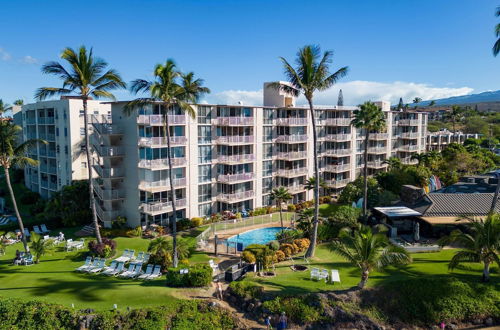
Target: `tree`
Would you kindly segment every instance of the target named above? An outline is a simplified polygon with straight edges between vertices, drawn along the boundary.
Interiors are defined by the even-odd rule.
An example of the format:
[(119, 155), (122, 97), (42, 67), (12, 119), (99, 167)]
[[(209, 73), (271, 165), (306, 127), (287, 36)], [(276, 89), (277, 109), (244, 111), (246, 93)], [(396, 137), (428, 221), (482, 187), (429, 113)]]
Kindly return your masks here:
[(114, 100), (115, 96), (111, 92), (112, 90), (126, 87), (119, 74), (113, 69), (105, 70), (108, 65), (103, 59), (94, 56), (92, 48), (88, 51), (85, 46), (81, 46), (76, 53), (72, 48), (65, 48), (61, 53), (60, 58), (66, 61), (70, 67), (68, 71), (61, 63), (55, 61), (46, 63), (42, 67), (42, 73), (58, 76), (63, 82), (62, 88), (52, 87), (43, 87), (38, 89), (35, 96), (38, 100), (43, 100), (56, 95), (61, 95), (76, 94), (82, 100), (84, 113), (84, 143), (87, 163), (90, 201), (90, 208), (92, 212), (94, 228), (98, 244), (102, 243), (96, 211), (95, 200), (92, 177), (92, 163), (88, 127), (88, 100), (94, 98), (98, 99), (103, 98)]
[(47, 141), (30, 139), (18, 145), (18, 135), (22, 128), (8, 121), (0, 121), (0, 166), (3, 167), (6, 181), (19, 226), (19, 228), (22, 234), (22, 240), (25, 251), (28, 253), (29, 249), (26, 238), (24, 225), (17, 204), (11, 182), (10, 175), (10, 168), (23, 167), (27, 165), (34, 166), (38, 166), (38, 161), (27, 156), (28, 150), (34, 147), (39, 143), (47, 143)]
[(413, 153), (410, 158), (412, 160), (416, 160), (417, 162), (417, 166), (424, 164), (427, 156), (425, 153)]
[(463, 117), (463, 110), (461, 107), (454, 105), (450, 111), (448, 112), (447, 116), (452, 122), (453, 131), (455, 132), (456, 130), (456, 122), (461, 121)]
[(289, 192), (285, 187), (281, 187), (273, 189), (270, 195), (271, 200), (274, 200), (279, 210), (280, 215), (280, 219), (282, 230), (283, 232), (284, 230), (283, 222), (282, 209), (282, 203), (287, 201), (293, 198), (291, 194)]
[(48, 240), (43, 239), (40, 235), (32, 231), (31, 236), (31, 241), (30, 248), (31, 246), (31, 251), (35, 257), (34, 263), (39, 263), (40, 258), (45, 255), (52, 250), (53, 246), (53, 240), (50, 239)]
[(12, 110), (12, 106), (6, 103), (5, 104), (1, 98), (0, 100), (0, 116), (6, 112)]
[[(305, 187), (306, 190), (313, 190), (315, 186), (316, 179), (315, 177), (311, 177), (306, 180)], [(324, 193), (328, 188), (328, 186), (326, 183), (324, 179), (320, 178), (319, 185), (321, 189), (323, 189)]]
[(55, 221), (61, 223), (67, 227), (73, 227), (91, 222), (92, 220), (92, 215), (91, 211), (88, 207), (89, 203), (88, 184), (88, 180), (80, 180), (78, 181), (74, 181), (69, 185), (64, 186), (61, 190), (52, 195), (52, 196), (45, 206), (42, 216), (48, 221)]
[[(495, 34), (498, 39), (496, 41), (493, 47), (493, 52), (494, 56), (497, 56), (500, 52), (500, 23), (496, 25), (495, 30)], [(500, 7), (497, 7), (495, 15), (498, 17), (500, 16)]]
[[(312, 126), (313, 144), (315, 147), (313, 149), (314, 156), (313, 160), (314, 170), (314, 176), (319, 178), (318, 153), (318, 148), (315, 113), (313, 103), (314, 93), (329, 89), (343, 77), (347, 75), (348, 67), (343, 67), (332, 74), (330, 72), (330, 66), (332, 62), (333, 55), (333, 51), (327, 51), (322, 54), (319, 46), (315, 45), (307, 45), (300, 49), (297, 54), (296, 61), (297, 66), (295, 69), (285, 58), (279, 57), (284, 67), (284, 72), (291, 86), (275, 82), (270, 86), (296, 96), (303, 93), (308, 103)], [(313, 257), (315, 250), (317, 238), (317, 231), (319, 219), (319, 181), (316, 181), (314, 191), (314, 208), (315, 212), (314, 219), (314, 228), (311, 243), (305, 255), (307, 257)]]
[(189, 258), (190, 252), (189, 246), (185, 240), (179, 240), (176, 242), (175, 251), (173, 241), (165, 237), (160, 237), (151, 241), (148, 247), (148, 251), (152, 254), (150, 261), (154, 263), (162, 265), (162, 269), (165, 269), (173, 264), (174, 258), (174, 252), (177, 256), (181, 260)]
[(211, 92), (208, 88), (202, 87), (203, 79), (194, 79), (194, 74), (191, 72), (184, 75), (178, 70), (175, 63), (172, 59), (168, 59), (164, 65), (160, 64), (156, 65), (154, 72), (154, 81), (149, 81), (141, 79), (137, 79), (131, 82), (130, 90), (133, 94), (144, 93), (150, 94), (146, 97), (138, 98), (132, 101), (128, 102), (124, 108), (124, 113), (129, 116), (137, 109), (146, 106), (159, 105), (163, 118), (163, 135), (166, 139), (168, 152), (167, 156), (169, 172), (170, 190), (169, 196), (172, 204), (173, 214), (172, 232), (173, 238), (173, 264), (176, 268), (178, 264), (177, 237), (177, 211), (175, 203), (176, 198), (173, 180), (173, 172), (170, 136), (170, 127), (168, 114), (176, 105), (183, 112), (187, 114), (192, 118), (195, 118), (196, 112), (190, 103), (196, 103), (202, 95)]
[[(364, 196), (364, 179), (361, 175), (353, 181), (347, 184), (345, 188), (341, 192), (339, 198), (339, 203), (346, 204), (356, 203), (358, 200)], [(368, 204), (368, 208), (376, 206), (378, 202), (378, 198), (381, 191), (381, 189), (376, 179), (371, 177), (367, 179), (368, 187), (368, 192), (367, 196)]]
[(404, 99), (400, 98), (399, 101), (397, 108), (398, 111), (402, 111), (404, 107), (403, 100)]
[(332, 252), (347, 260), (356, 266), (361, 270), (361, 280), (358, 285), (359, 288), (364, 288), (368, 280), (370, 272), (375, 269), (379, 269), (391, 265), (403, 265), (411, 262), (411, 258), (408, 252), (403, 248), (391, 244), (385, 233), (376, 233), (368, 226), (363, 226), (358, 230), (353, 231), (349, 228), (345, 228), (340, 231), (338, 240), (333, 241), (329, 247)]
[(442, 246), (452, 243), (457, 243), (462, 249), (454, 254), (449, 264), (449, 270), (457, 268), (462, 262), (474, 262), (483, 264), (483, 270), (482, 279), (485, 283), (490, 280), (489, 268), (491, 264), (495, 263), (500, 267), (499, 249), (500, 245), (500, 214), (496, 214), (490, 213), (483, 222), (482, 220), (467, 218), (469, 225), (468, 229), (469, 233), (465, 233), (459, 230), (455, 230), (448, 236), (440, 239), (439, 244)]
[(354, 117), (351, 123), (356, 129), (363, 130), (365, 131), (364, 151), (364, 190), (363, 211), (363, 215), (366, 222), (367, 214), (367, 208), (368, 202), (367, 198), (368, 190), (368, 155), (369, 137), (371, 132), (380, 132), (386, 128), (386, 124), (385, 117), (381, 109), (373, 103), (368, 101), (361, 105), (360, 104), (360, 109), (354, 111)]
[(299, 215), (297, 222), (297, 229), (301, 230), (305, 233), (303, 234), (309, 238), (310, 238), (312, 233), (314, 216), (314, 209), (310, 208), (306, 208), (308, 209), (302, 209), (299, 213), (298, 211)]
[(22, 99), (18, 99), (14, 101), (13, 104), (17, 106), (21, 106), (24, 105), (24, 101)]
[(419, 104), (418, 103), (422, 102), (422, 98), (418, 97), (416, 97), (413, 99), (413, 103), (415, 104)]
[(388, 164), (388, 170), (399, 169), (402, 167), (402, 163), (400, 158), (396, 157), (391, 157), (388, 159), (384, 160), (383, 164)]
[(433, 99), (429, 104), (430, 107), (434, 106), (436, 103)]

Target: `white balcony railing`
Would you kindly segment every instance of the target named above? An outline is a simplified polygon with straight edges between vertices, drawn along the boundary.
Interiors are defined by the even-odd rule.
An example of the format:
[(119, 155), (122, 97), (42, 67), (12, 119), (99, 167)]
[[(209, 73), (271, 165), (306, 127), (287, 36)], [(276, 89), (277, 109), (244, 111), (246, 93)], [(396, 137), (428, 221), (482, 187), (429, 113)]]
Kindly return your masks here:
[(370, 133), (369, 138), (372, 140), (383, 140), (388, 139), (389, 135), (388, 133)]
[(329, 172), (333, 172), (337, 173), (340, 172), (349, 171), (351, 167), (351, 165), (349, 164), (341, 164), (335, 165), (331, 164), (327, 164), (325, 167), (325, 170)]
[(218, 136), (214, 139), (216, 143), (225, 144), (231, 144), (236, 143), (234, 144), (247, 143), (253, 143), (254, 141), (254, 137), (253, 135), (243, 136), (236, 135), (232, 136)]
[(386, 161), (380, 160), (376, 160), (378, 161), (368, 161), (368, 167), (375, 168), (383, 168), (388, 166), (388, 164), (384, 162)]
[(216, 198), (218, 201), (230, 203), (251, 198), (255, 195), (253, 189), (248, 191), (232, 193), (223, 193), (219, 194)]
[[(174, 211), (173, 210), (171, 201), (166, 201), (168, 202), (156, 202), (142, 203), (141, 206), (142, 212), (152, 215), (160, 214), (170, 212)], [(175, 204), (177, 208), (184, 208), (186, 205), (186, 199), (176, 199)]]
[(350, 182), (350, 179), (342, 179), (338, 180), (326, 180), (325, 183), (330, 187), (336, 189), (344, 187)]
[(303, 134), (298, 134), (300, 135), (281, 135), (276, 138), (276, 142), (303, 142), (307, 141), (307, 135)]
[(402, 145), (398, 147), (399, 150), (406, 151), (418, 151), (418, 145)]
[[(160, 146), (165, 147), (168, 145), (167, 142), (167, 138), (165, 137), (140, 137), (138, 141), (139, 146), (149, 147)], [(184, 136), (171, 136), (170, 138), (170, 142), (171, 146), (182, 145), (183, 145), (187, 142), (187, 138)]]
[(124, 198), (124, 192), (121, 188), (115, 189), (107, 189), (100, 185), (94, 180), (94, 184), (93, 186), (96, 193), (101, 200), (116, 200)]
[[(164, 180), (148, 181), (147, 180), (139, 182), (139, 189), (148, 191), (151, 190), (170, 190), (170, 182), (169, 178)], [(174, 178), (173, 182), (174, 188), (174, 189), (180, 187), (186, 186), (186, 178)]]
[(250, 162), (255, 160), (255, 155), (253, 154), (244, 154), (240, 155), (218, 155), (216, 159), (218, 162), (227, 163), (239, 163)]
[(387, 151), (387, 147), (369, 147), (368, 149), (368, 153), (386, 153)]
[[(137, 119), (137, 123), (139, 124), (153, 126), (162, 126), (165, 124), (164, 115), (138, 115)], [(170, 125), (181, 125), (186, 123), (186, 116), (184, 115), (168, 115), (169, 126)]]
[(254, 177), (254, 173), (252, 172), (248, 172), (250, 173), (232, 174), (219, 174), (216, 180), (222, 183), (232, 183), (236, 182), (252, 180)]
[[(159, 159), (151, 160), (142, 159), (140, 160), (138, 165), (140, 168), (157, 169), (162, 169), (167, 168), (169, 167), (168, 160), (167, 158), (163, 159)], [(180, 166), (184, 166), (186, 163), (186, 158), (182, 157), (171, 158), (172, 164), (172, 166), (176, 167)]]
[(419, 137), (419, 133), (417, 132), (404, 132), (399, 135), (403, 138), (408, 138), (415, 139)]
[(278, 152), (277, 154), (277, 158), (282, 159), (290, 160), (295, 159), (300, 159), (307, 158), (307, 151), (296, 151), (292, 152)]
[(275, 122), (276, 122), (276, 125), (293, 126), (303, 126), (307, 125), (307, 118), (277, 118)]
[(285, 186), (290, 193), (296, 193), (301, 192), (305, 190), (305, 185), (302, 185), (299, 184), (295, 185)]
[(330, 141), (346, 141), (351, 139), (351, 134), (329, 134), (325, 136), (325, 140)]
[(418, 126), (419, 122), (418, 120), (412, 119), (400, 119), (402, 120), (398, 120), (397, 123), (402, 126)]
[(307, 173), (307, 168), (303, 167), (299, 168), (291, 169), (277, 169), (277, 175), (280, 176), (290, 177), (303, 175)]
[(329, 155), (338, 156), (349, 155), (352, 153), (352, 149), (351, 149), (345, 148), (347, 149), (329, 149), (325, 150), (324, 154)]
[(323, 120), (324, 125), (329, 126), (350, 126), (351, 120), (350, 118), (327, 118)]
[(254, 125), (254, 117), (220, 117), (213, 119), (212, 122), (214, 125), (227, 126), (250, 126)]

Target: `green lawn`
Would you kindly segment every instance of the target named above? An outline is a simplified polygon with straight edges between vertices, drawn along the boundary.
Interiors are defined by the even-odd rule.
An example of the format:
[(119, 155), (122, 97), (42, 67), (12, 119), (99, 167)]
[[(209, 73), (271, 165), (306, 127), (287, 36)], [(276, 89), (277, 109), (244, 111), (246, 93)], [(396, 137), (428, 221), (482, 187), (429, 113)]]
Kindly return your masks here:
[[(319, 245), (316, 251), (316, 257), (307, 264), (303, 258), (296, 258), (294, 264), (303, 264), (322, 269), (339, 269), (342, 284), (332, 284), (321, 281), (310, 280), (310, 271), (300, 272), (295, 272), (290, 269), (291, 261), (281, 263), (276, 266), (277, 277), (262, 278), (250, 273), (245, 280), (254, 281), (263, 285), (265, 289), (278, 294), (287, 294), (292, 295), (331, 290), (347, 289), (356, 285), (360, 280), (360, 271), (342, 259), (328, 251), (326, 245)], [(465, 267), (449, 272), (448, 263), (455, 251), (451, 250), (442, 250), (441, 252), (412, 254), (413, 263), (402, 268), (389, 267), (383, 272), (375, 272), (370, 275), (369, 287), (389, 281), (397, 281), (417, 277), (450, 276), (454, 276), (473, 281), (480, 281), (482, 267), (478, 264), (469, 264)], [(492, 275), (492, 281), (499, 283), (498, 268), (493, 268), (496, 273)]]
[[(83, 264), (87, 252), (68, 252), (58, 249), (50, 255), (44, 256), (39, 264), (30, 266), (13, 266), (11, 262), (15, 255), (16, 248), (22, 250), (21, 244), (16, 244), (7, 248), (6, 256), (0, 256), (0, 296), (9, 297), (36, 299), (61, 304), (67, 306), (74, 304), (76, 308), (92, 308), (102, 310), (111, 309), (115, 303), (122, 309), (129, 307), (134, 308), (157, 305), (165, 305), (176, 300), (175, 296), (179, 296), (178, 289), (166, 288), (164, 278), (149, 282), (112, 278), (106, 276), (75, 273), (74, 269)], [(121, 238), (116, 238), (118, 248), (117, 257), (126, 248), (138, 251), (146, 251), (150, 240), (138, 238)], [(209, 258), (206, 254), (195, 252), (190, 259), (191, 263), (207, 262)], [(193, 245), (195, 241), (194, 236), (200, 231), (195, 229), (192, 233), (180, 234)], [(70, 235), (75, 230), (65, 230), (66, 234)]]
[(328, 217), (332, 215), (333, 213), (340, 205), (336, 204), (322, 204), (319, 206), (319, 210), (320, 216), (324, 217)]

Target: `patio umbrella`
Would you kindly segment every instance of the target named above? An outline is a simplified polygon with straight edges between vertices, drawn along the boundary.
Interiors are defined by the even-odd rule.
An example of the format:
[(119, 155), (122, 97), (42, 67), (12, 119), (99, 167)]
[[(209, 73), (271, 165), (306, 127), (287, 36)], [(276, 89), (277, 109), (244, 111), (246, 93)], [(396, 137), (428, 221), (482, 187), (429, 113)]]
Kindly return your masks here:
[(417, 243), (420, 239), (420, 226), (418, 222), (417, 221), (414, 227), (414, 239)]

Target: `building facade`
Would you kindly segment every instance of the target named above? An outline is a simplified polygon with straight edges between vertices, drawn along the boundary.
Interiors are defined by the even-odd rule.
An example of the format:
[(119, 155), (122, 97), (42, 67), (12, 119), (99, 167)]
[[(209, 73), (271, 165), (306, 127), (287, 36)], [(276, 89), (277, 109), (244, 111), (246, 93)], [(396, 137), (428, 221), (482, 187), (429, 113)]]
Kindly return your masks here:
[(452, 132), (447, 130), (437, 131), (439, 132), (428, 133), (427, 138), (427, 151), (440, 151), (444, 149), (448, 145), (451, 143), (463, 144), (467, 138), (472, 138), (476, 139), (480, 138), (481, 134), (475, 134), (463, 133), (458, 131), (456, 132)]

